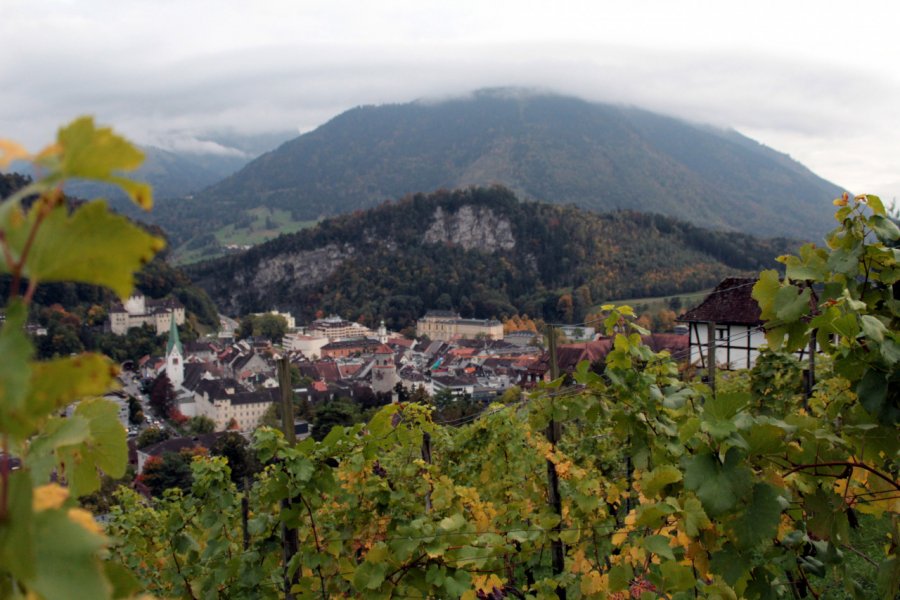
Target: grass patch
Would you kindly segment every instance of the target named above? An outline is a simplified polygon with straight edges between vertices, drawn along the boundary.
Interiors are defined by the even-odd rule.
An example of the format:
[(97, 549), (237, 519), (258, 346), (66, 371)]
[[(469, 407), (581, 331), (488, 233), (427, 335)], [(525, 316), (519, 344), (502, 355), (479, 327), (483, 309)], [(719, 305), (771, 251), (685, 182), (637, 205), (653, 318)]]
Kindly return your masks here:
[(638, 315), (646, 312), (655, 313), (662, 309), (670, 309), (679, 314), (699, 304), (714, 288), (709, 288), (701, 291), (661, 296), (637, 298), (619, 299), (598, 303), (591, 312), (599, 311), (601, 306), (605, 304), (626, 305), (631, 306)]
[[(851, 540), (849, 545), (852, 549), (845, 547), (840, 548), (850, 578), (856, 582), (861, 589), (860, 598), (879, 598), (878, 589), (878, 565), (885, 559), (884, 548), (889, 542), (888, 535), (891, 531), (891, 515), (886, 513), (880, 518), (869, 515), (859, 515), (859, 527), (850, 531)], [(821, 600), (834, 600), (852, 598), (845, 588), (850, 582), (830, 574), (825, 577), (810, 577), (810, 582), (815, 589), (821, 592)]]
[(239, 251), (241, 247), (258, 245), (284, 234), (292, 233), (315, 226), (318, 221), (293, 221), (289, 211), (264, 207), (259, 207), (245, 211), (250, 220), (245, 219), (244, 224), (238, 227), (232, 223), (213, 232), (215, 242), (199, 247), (191, 247), (190, 241), (173, 250), (172, 260), (175, 265), (183, 265), (210, 259), (225, 255), (230, 251)]

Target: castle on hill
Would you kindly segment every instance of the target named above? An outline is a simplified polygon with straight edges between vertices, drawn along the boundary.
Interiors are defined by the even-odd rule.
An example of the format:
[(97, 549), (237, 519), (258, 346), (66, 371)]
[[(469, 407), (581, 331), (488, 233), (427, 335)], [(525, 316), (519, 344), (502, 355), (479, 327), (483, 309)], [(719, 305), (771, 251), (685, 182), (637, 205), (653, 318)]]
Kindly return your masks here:
[(176, 325), (183, 325), (185, 321), (185, 308), (176, 298), (158, 299), (149, 299), (137, 291), (129, 297), (124, 304), (117, 303), (112, 306), (109, 312), (109, 323), (111, 332), (118, 335), (124, 335), (129, 329), (147, 324), (154, 327), (157, 335), (161, 335), (170, 331), (173, 318)]

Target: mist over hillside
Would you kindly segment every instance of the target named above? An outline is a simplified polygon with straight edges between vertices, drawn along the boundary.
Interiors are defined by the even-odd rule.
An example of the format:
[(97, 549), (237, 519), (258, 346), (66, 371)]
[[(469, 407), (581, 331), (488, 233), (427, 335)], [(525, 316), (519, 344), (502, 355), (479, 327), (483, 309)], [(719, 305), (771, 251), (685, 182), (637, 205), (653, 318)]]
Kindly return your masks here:
[(585, 102), (573, 97), (501, 89), (485, 90), (458, 99), (356, 108), (343, 113), (317, 129), (300, 136), (263, 155), (178, 208), (182, 225), (201, 218), (200, 207), (213, 207), (224, 212), (222, 224), (259, 205), (288, 211), (300, 222), (374, 206), (385, 200), (412, 193), (495, 184), (505, 185), (523, 198), (558, 204), (570, 203), (596, 211), (625, 209), (666, 214), (707, 227), (755, 233), (818, 239), (831, 225), (823, 205), (843, 191), (795, 161), (736, 132), (694, 124), (635, 108)]

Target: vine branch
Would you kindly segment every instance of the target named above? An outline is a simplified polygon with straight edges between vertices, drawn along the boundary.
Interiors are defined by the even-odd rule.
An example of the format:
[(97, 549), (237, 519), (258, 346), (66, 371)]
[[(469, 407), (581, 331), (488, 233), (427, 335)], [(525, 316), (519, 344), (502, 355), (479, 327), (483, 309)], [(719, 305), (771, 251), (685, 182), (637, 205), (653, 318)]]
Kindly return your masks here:
[(820, 467), (835, 467), (840, 466), (858, 468), (868, 471), (892, 485), (895, 489), (900, 490), (900, 485), (894, 480), (872, 467), (868, 465), (851, 461), (831, 461), (829, 462), (797, 465), (782, 475), (785, 477), (799, 471), (810, 469), (816, 469)]

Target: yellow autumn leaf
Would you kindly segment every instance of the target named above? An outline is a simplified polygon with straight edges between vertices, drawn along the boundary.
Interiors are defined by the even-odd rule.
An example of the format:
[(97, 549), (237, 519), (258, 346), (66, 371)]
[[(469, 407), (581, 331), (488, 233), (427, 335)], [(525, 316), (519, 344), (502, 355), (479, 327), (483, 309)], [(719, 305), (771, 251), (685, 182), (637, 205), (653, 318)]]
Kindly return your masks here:
[(593, 568), (586, 556), (583, 548), (577, 548), (571, 558), (571, 562), (570, 571), (577, 573), (588, 573)]
[(25, 148), (19, 144), (11, 140), (4, 139), (0, 139), (0, 168), (6, 169), (14, 160), (27, 160), (31, 156)]
[(620, 531), (613, 534), (611, 538), (611, 542), (613, 546), (618, 547), (627, 539), (628, 535), (628, 531)]
[(582, 577), (580, 585), (581, 593), (586, 596), (589, 596), (601, 593), (608, 589), (608, 575), (599, 573), (596, 571), (592, 571)]
[(99, 535), (103, 535), (103, 529), (96, 521), (90, 512), (81, 508), (70, 508), (67, 513), (68, 518), (90, 532)]
[(39, 512), (50, 509), (59, 509), (68, 497), (69, 493), (67, 489), (55, 483), (52, 483), (36, 487), (33, 492), (32, 505), (34, 512)]
[(472, 580), (472, 587), (476, 590), (483, 590), (487, 592), (491, 591), (495, 587), (499, 589), (503, 588), (505, 584), (496, 574), (491, 574), (489, 575), (475, 575)]

